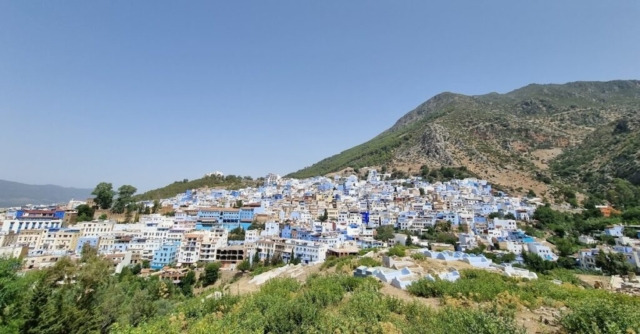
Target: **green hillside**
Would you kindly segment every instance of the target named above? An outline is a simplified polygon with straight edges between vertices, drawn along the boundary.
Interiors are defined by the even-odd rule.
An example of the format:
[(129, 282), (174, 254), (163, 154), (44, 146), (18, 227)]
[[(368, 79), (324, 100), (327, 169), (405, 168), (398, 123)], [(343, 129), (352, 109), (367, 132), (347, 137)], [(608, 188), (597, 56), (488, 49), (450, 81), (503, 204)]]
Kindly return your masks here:
[(148, 191), (134, 197), (135, 201), (162, 199), (172, 197), (190, 190), (208, 187), (209, 188), (234, 189), (239, 189), (250, 186), (255, 186), (258, 184), (250, 177), (244, 177), (233, 175), (222, 176), (212, 175), (198, 179), (178, 181), (164, 187)]
[(413, 174), (419, 172), (415, 167), (423, 164), (430, 167), (463, 166), (478, 175), (504, 186), (516, 188), (520, 183), (544, 189), (570, 187), (586, 192), (602, 191), (602, 185), (620, 177), (635, 186), (639, 184), (640, 170), (637, 158), (640, 129), (637, 125), (640, 106), (640, 81), (629, 80), (604, 82), (576, 82), (564, 84), (529, 85), (505, 94), (492, 93), (477, 96), (443, 93), (435, 96), (400, 118), (391, 128), (367, 142), (325, 159), (311, 166), (287, 175), (301, 178), (337, 172), (348, 167), (386, 166), (392, 168), (413, 168)]

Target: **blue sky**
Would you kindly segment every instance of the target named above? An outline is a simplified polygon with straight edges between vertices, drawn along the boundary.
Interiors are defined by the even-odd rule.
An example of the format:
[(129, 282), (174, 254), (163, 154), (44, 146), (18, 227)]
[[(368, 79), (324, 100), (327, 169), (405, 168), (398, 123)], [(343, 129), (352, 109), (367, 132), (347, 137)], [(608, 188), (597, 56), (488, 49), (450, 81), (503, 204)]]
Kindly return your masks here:
[(448, 91), (469, 94), (509, 91), (530, 83), (561, 83), (580, 80), (640, 79), (640, 2), (636, 1), (392, 1), (0, 1), (0, 107), (2, 155), (0, 162), (0, 178), (19, 182), (91, 187), (101, 181), (133, 185), (145, 190), (217, 170), (230, 174), (261, 176), (269, 172), (287, 174), (367, 140), (391, 126), (399, 117), (437, 93)]

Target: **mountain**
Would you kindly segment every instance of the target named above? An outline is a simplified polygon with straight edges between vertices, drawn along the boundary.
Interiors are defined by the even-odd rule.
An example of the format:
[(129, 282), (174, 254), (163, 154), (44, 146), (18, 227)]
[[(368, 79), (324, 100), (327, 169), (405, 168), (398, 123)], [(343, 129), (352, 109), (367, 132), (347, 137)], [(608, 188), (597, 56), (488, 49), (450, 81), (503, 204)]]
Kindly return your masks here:
[(640, 143), (640, 82), (632, 79), (604, 82), (575, 82), (564, 84), (531, 84), (505, 94), (492, 93), (478, 96), (469, 96), (447, 92), (436, 95), (402, 117), (391, 127), (371, 140), (287, 176), (300, 178), (370, 167), (401, 171), (411, 174), (419, 173), (423, 165), (431, 171), (444, 167), (458, 167), (513, 191), (526, 192), (530, 189), (543, 196), (560, 200), (573, 198), (575, 193), (604, 198), (616, 183), (621, 184), (634, 194), (640, 182), (639, 151)]
[(244, 177), (233, 175), (222, 176), (214, 175), (210, 175), (199, 179), (178, 181), (164, 187), (151, 190), (135, 196), (135, 200), (141, 201), (144, 200), (156, 200), (173, 197), (179, 194), (184, 193), (188, 190), (192, 190), (202, 188), (223, 189), (234, 190), (249, 186), (256, 186), (263, 183), (256, 181), (249, 177)]
[(0, 207), (8, 207), (19, 206), (27, 204), (42, 204), (65, 203), (72, 199), (84, 200), (91, 196), (92, 189), (84, 189), (63, 187), (54, 185), (32, 185), (9, 181), (4, 180), (0, 180)]

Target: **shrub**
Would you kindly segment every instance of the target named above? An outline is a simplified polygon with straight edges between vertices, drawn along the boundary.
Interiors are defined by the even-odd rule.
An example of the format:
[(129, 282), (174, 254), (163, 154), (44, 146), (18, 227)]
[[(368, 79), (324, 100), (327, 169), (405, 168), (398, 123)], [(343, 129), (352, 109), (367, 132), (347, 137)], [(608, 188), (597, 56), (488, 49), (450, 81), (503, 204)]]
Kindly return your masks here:
[(569, 332), (574, 333), (636, 333), (640, 332), (640, 314), (638, 301), (630, 301), (622, 298), (618, 298), (606, 297), (608, 298), (589, 299), (585, 299), (574, 304), (571, 312), (564, 314), (560, 320), (560, 324)]
[(374, 259), (370, 257), (363, 257), (359, 259), (358, 260), (358, 266), (362, 266), (373, 267), (381, 266), (381, 262)]
[(400, 245), (397, 245), (390, 248), (387, 253), (388, 256), (397, 256), (401, 257), (405, 256), (405, 252), (406, 248), (405, 247)]

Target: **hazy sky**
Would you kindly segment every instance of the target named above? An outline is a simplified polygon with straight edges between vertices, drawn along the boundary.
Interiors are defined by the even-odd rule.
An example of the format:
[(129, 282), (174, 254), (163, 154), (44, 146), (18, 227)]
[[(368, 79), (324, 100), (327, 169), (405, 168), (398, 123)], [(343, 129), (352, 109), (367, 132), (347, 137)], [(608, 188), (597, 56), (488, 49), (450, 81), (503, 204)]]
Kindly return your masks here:
[(269, 172), (287, 174), (374, 137), (415, 106), (442, 91), (476, 94), (509, 91), (530, 83), (561, 83), (580, 80), (640, 79), (640, 1), (438, 1), (342, 1), (0, 1), (0, 179), (39, 184), (46, 183), (89, 188), (101, 181), (135, 185), (142, 191), (185, 178), (197, 178), (208, 172), (261, 176)]

